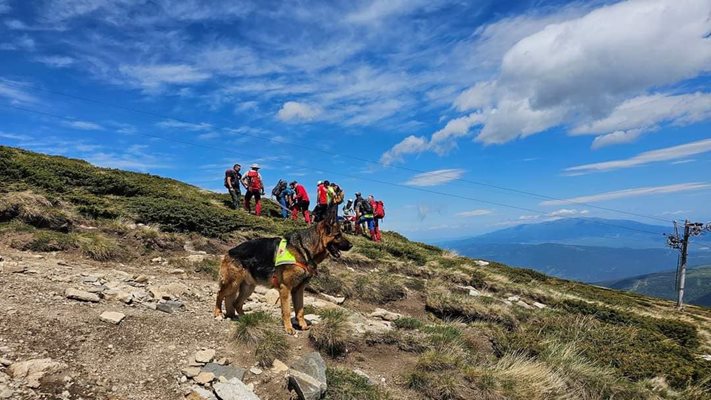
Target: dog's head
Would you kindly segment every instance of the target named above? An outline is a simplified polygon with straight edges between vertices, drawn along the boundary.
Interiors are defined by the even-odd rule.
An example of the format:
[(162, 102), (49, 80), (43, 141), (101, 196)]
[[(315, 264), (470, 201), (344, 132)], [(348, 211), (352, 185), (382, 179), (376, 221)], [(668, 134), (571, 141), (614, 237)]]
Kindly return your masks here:
[(347, 251), (351, 249), (352, 245), (343, 234), (337, 217), (337, 205), (331, 205), (327, 211), (327, 216), (323, 221), (319, 222), (317, 229), (319, 233), (320, 239), (323, 245), (332, 257), (339, 258), (341, 254), (341, 251)]

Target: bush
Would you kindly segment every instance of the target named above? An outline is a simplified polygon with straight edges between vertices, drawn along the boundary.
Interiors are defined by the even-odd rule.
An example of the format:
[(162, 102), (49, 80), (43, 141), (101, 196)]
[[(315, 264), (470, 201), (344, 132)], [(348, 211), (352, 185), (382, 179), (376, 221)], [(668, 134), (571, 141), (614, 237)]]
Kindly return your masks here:
[(4, 195), (0, 200), (0, 222), (6, 222), (17, 219), (27, 224), (37, 228), (46, 229), (62, 232), (70, 232), (72, 225), (71, 220), (60, 211), (56, 209), (54, 205), (44, 197), (30, 192), (20, 192)]
[(33, 236), (32, 240), (21, 247), (24, 250), (39, 252), (65, 251), (77, 248), (78, 242), (76, 235), (58, 232), (46, 231), (38, 231)]
[(411, 330), (418, 329), (424, 325), (421, 321), (415, 318), (411, 317), (402, 317), (392, 322), (396, 328), (407, 330)]
[(326, 375), (328, 387), (324, 400), (351, 400), (355, 399), (362, 400), (383, 400), (390, 399), (389, 394), (376, 386), (368, 382), (368, 379), (349, 370), (342, 368), (327, 368)]
[(344, 354), (348, 345), (350, 340), (349, 333), (351, 329), (346, 313), (338, 309), (323, 310), (320, 314), (322, 320), (311, 328), (309, 336), (316, 348), (334, 357)]
[(368, 274), (364, 274), (357, 277), (353, 285), (349, 290), (348, 295), (366, 302), (377, 304), (383, 304), (403, 299), (407, 296), (407, 291), (401, 280), (388, 274), (380, 274), (376, 275)]
[(270, 325), (275, 323), (276, 319), (269, 314), (265, 312), (258, 311), (247, 314), (241, 315), (236, 322), (234, 334), (234, 338), (239, 341), (246, 344), (256, 344), (265, 337), (267, 336), (270, 329)]
[(255, 349), (255, 356), (258, 362), (261, 366), (266, 368), (271, 366), (274, 360), (278, 358), (284, 359), (287, 356), (289, 347), (285, 335), (279, 330), (273, 329), (266, 330), (258, 342)]
[(476, 297), (465, 295), (449, 293), (443, 290), (435, 289), (428, 291), (426, 299), (426, 309), (441, 318), (448, 319), (460, 319), (466, 322), (470, 322), (479, 320), (495, 322), (504, 326), (512, 331), (517, 325), (518, 321), (508, 308), (498, 304), (485, 304), (484, 301)]
[(97, 235), (86, 235), (79, 238), (79, 243), (82, 253), (86, 256), (94, 260), (104, 262), (114, 260), (123, 256), (124, 252), (114, 240), (101, 235), (95, 234)]

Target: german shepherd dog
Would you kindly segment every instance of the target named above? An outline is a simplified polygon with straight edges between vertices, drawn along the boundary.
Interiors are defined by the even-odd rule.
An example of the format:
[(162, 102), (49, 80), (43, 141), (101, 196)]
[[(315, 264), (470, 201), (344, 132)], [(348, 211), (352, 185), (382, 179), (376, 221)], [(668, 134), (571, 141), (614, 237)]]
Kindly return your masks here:
[(222, 317), (222, 303), (225, 303), (226, 317), (234, 318), (235, 314), (244, 315), (243, 304), (253, 292), (257, 284), (273, 286), (279, 290), (283, 324), (287, 334), (295, 334), (290, 315), (289, 296), (291, 296), (299, 328), (306, 331), (309, 327), (304, 318), (304, 289), (311, 278), (317, 274), (316, 266), (330, 255), (335, 258), (339, 258), (342, 252), (351, 249), (352, 245), (343, 235), (337, 219), (337, 206), (330, 206), (327, 212), (327, 217), (320, 222), (306, 229), (296, 231), (286, 236), (287, 244), (286, 248), (294, 255), (297, 263), (275, 266), (275, 255), (282, 238), (260, 238), (247, 241), (231, 249), (222, 259), (219, 275), (219, 289), (213, 314), (217, 318)]

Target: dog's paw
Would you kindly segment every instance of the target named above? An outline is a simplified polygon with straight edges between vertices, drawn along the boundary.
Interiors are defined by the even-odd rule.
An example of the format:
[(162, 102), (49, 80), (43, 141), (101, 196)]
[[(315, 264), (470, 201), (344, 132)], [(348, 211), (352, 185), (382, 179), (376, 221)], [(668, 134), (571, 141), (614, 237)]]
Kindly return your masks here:
[(285, 327), (285, 329), (286, 333), (293, 336), (296, 335), (297, 332), (296, 331), (293, 327)]
[(214, 316), (214, 319), (220, 321), (224, 319), (225, 318), (221, 315), (216, 315), (218, 316)]

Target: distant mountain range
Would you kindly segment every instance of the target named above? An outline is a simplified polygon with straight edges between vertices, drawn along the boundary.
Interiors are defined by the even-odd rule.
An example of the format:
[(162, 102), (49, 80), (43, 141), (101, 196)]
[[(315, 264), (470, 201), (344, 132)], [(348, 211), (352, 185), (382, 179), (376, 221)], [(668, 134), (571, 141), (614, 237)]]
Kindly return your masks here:
[[(466, 256), (495, 260), (506, 264), (532, 268), (544, 273), (564, 278), (589, 282), (612, 281), (657, 272), (667, 271), (676, 267), (678, 253), (667, 247), (663, 233), (671, 233), (671, 227), (643, 224), (635, 221), (592, 218), (570, 218), (534, 224), (526, 224), (500, 230), (471, 238), (445, 242), (437, 244)], [(696, 240), (690, 252), (690, 265), (711, 264), (711, 254), (709, 241)]]
[[(640, 294), (675, 300), (677, 299), (676, 282), (676, 270), (656, 273), (633, 277), (617, 281), (600, 282), (599, 285), (615, 289), (634, 292)], [(706, 266), (691, 268), (687, 270), (685, 289), (684, 302), (690, 304), (711, 307), (711, 264)]]

